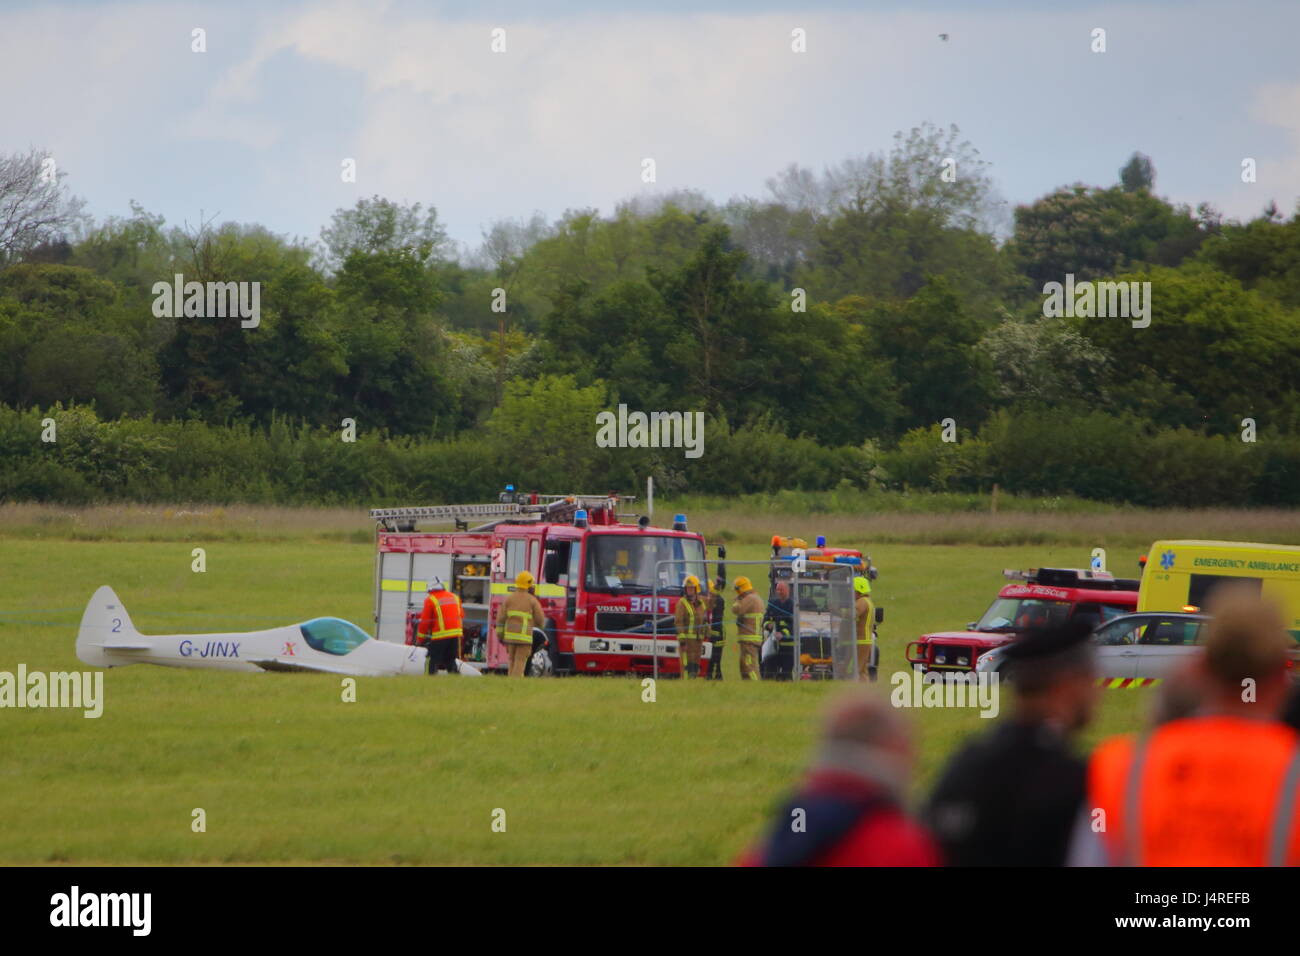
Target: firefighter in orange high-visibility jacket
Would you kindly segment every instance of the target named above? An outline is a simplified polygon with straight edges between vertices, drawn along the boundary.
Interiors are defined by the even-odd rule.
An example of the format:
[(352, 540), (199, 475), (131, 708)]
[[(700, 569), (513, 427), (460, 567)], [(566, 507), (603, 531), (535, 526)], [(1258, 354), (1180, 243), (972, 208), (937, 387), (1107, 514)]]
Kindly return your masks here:
[(760, 650), (762, 641), (761, 622), (766, 604), (753, 588), (751, 581), (746, 576), (739, 576), (733, 586), (738, 596), (732, 607), (732, 613), (736, 619), (738, 647), (740, 654), (741, 679), (759, 680)]
[(704, 632), (707, 627), (707, 610), (700, 594), (700, 581), (695, 575), (686, 575), (683, 584), (683, 596), (678, 600), (675, 616), (675, 627), (679, 649), (680, 673), (683, 678), (698, 676)]
[(527, 663), (531, 655), (533, 642), (532, 631), (534, 627), (545, 628), (545, 617), (540, 603), (534, 594), (535, 582), (533, 575), (527, 571), (521, 571), (516, 578), (514, 589), (500, 604), (497, 617), (498, 633), (509, 653), (509, 664), (508, 677), (525, 677)]
[(459, 597), (447, 589), (439, 578), (434, 577), (428, 584), (428, 590), (417, 629), (417, 642), (427, 648), (428, 674), (433, 675), (440, 669), (450, 673), (458, 673), (456, 661), (460, 657), (463, 619), (462, 607)]

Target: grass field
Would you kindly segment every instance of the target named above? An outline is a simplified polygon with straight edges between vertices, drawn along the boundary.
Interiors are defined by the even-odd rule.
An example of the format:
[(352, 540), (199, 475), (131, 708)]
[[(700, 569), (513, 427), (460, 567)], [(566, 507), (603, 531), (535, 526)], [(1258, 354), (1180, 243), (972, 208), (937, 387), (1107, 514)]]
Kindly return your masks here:
[[(639, 681), (620, 678), (533, 680), (418, 678), (362, 679), (356, 703), (343, 703), (339, 679), (327, 676), (209, 673), (136, 665), (106, 672), (104, 715), (93, 721), (72, 710), (0, 710), (0, 863), (173, 863), (315, 862), (489, 864), (709, 864), (729, 861), (755, 836), (804, 764), (826, 696), (843, 688), (820, 684), (661, 682), (655, 703), (643, 703)], [(115, 519), (70, 514), (42, 525), (21, 509), (0, 514), (0, 670), (81, 670), (73, 649), (76, 625), (94, 587), (111, 583), (143, 632), (248, 630), (329, 614), (371, 624), (372, 549), (366, 525), (333, 511), (233, 535), (169, 528), (161, 511), (134, 531), (125, 511)], [(982, 612), (1000, 585), (1002, 568), (1085, 563), (1089, 548), (1059, 545), (993, 547), (886, 543), (868, 548), (882, 572), (873, 596), (884, 608), (882, 674), (904, 668), (902, 645), (924, 630), (962, 625)], [(912, 710), (919, 741), (918, 795), (962, 737), (989, 725), (972, 711)], [(1141, 723), (1149, 691), (1112, 691), (1084, 744)], [(1141, 547), (1108, 543), (1111, 568), (1132, 569)], [(207, 548), (207, 572), (191, 572), (191, 548)], [(765, 548), (737, 543), (730, 558), (761, 558)], [(779, 530), (818, 532), (805, 521), (778, 521)], [(191, 832), (193, 809), (206, 811), (207, 832)], [(504, 834), (490, 826), (498, 807), (507, 814)], [(77, 522), (101, 522), (94, 534), (76, 534)]]

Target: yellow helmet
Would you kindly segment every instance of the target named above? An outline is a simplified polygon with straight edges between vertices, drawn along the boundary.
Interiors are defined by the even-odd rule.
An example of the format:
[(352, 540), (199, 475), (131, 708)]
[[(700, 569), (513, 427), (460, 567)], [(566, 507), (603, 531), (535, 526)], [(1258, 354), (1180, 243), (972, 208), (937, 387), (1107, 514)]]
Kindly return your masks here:
[(697, 592), (700, 590), (700, 582), (697, 576), (691, 575), (687, 575), (683, 582), (683, 589), (691, 587), (695, 588)]
[(742, 593), (752, 590), (752, 583), (746, 576), (738, 576), (734, 584), (734, 588), (737, 592)]
[(869, 595), (871, 590), (869, 580), (864, 576), (858, 576), (854, 578), (854, 589), (858, 594)]
[(519, 572), (515, 580), (515, 588), (522, 590), (526, 590), (533, 587), (535, 582), (534, 576), (527, 570)]

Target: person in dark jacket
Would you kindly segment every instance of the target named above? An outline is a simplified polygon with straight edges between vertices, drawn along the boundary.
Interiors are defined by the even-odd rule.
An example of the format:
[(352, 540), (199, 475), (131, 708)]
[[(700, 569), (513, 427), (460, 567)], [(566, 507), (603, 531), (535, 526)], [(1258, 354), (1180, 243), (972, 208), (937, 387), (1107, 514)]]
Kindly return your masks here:
[(945, 866), (1064, 866), (1073, 827), (1085, 796), (1087, 763), (1072, 751), (1071, 738), (1090, 721), (1097, 697), (1095, 657), (1086, 626), (1068, 622), (1060, 627), (1030, 630), (1008, 647), (1005, 660), (1014, 696), (1014, 710), (993, 729), (963, 746), (950, 760), (933, 791), (923, 817), (939, 842)]
[(775, 584), (764, 617), (764, 625), (771, 624), (776, 633), (777, 651), (763, 665), (763, 679), (793, 680), (796, 653), (794, 633), (794, 611), (790, 583), (779, 579)]
[(725, 646), (724, 618), (726, 606), (724, 594), (725, 586), (725, 578), (717, 577), (708, 587), (705, 603), (708, 615), (708, 637), (711, 647), (706, 676), (712, 680), (722, 680), (722, 663)]

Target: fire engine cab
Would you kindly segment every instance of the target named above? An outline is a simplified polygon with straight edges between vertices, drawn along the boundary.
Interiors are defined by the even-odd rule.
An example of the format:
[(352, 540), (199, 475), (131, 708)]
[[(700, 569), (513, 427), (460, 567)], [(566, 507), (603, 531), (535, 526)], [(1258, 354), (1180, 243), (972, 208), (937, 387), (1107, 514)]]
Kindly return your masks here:
[(1093, 627), (1136, 609), (1139, 583), (1136, 579), (1116, 578), (1107, 572), (1077, 569), (1043, 568), (1024, 571), (1004, 569), (1003, 576), (1016, 583), (1005, 585), (979, 621), (970, 623), (965, 631), (936, 632), (925, 635), (907, 645), (905, 657), (914, 667), (927, 671), (973, 671), (978, 657), (987, 651), (1010, 642), (1019, 632), (1031, 627), (1059, 625), (1072, 618), (1083, 618)]
[[(372, 509), (376, 526), (375, 605), (376, 637), (386, 641), (411, 644), (430, 578), (437, 577), (460, 596), (465, 614), (461, 659), (495, 671), (508, 668), (508, 653), (496, 630), (497, 613), (520, 571), (531, 571), (546, 619), (545, 629), (536, 629), (528, 675), (587, 673), (644, 673), (653, 671), (656, 650), (659, 674), (678, 674), (680, 668), (673, 616), (687, 574), (706, 580), (704, 539), (687, 530), (685, 515), (677, 515), (671, 529), (650, 526), (648, 518), (618, 513), (617, 506), (636, 499), (614, 495), (545, 495), (517, 492), (509, 485), (495, 503)], [(451, 529), (433, 530), (426, 526), (451, 523)]]

